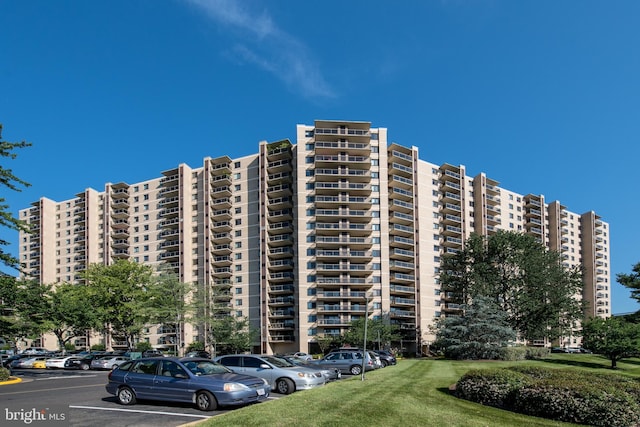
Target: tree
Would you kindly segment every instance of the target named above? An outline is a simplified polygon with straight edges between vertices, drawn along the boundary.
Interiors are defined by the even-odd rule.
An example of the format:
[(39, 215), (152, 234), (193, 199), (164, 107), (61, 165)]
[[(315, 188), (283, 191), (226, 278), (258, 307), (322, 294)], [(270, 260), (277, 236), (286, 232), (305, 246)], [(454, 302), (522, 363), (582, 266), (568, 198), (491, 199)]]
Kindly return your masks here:
[(106, 330), (110, 331), (114, 334), (125, 337), (128, 348), (133, 348), (133, 344), (144, 326), (150, 323), (152, 316), (147, 308), (149, 301), (150, 294), (148, 290), (152, 285), (152, 278), (153, 272), (150, 266), (140, 264), (127, 260), (119, 260), (111, 265), (92, 264), (83, 274), (89, 293), (91, 304), (95, 307), (98, 317)]
[(65, 349), (74, 338), (86, 335), (87, 331), (91, 330), (100, 326), (99, 318), (94, 307), (87, 303), (88, 297), (88, 291), (85, 286), (73, 284), (63, 283), (49, 289), (52, 289), (46, 294), (48, 306), (48, 320), (51, 326), (51, 330), (57, 337), (60, 349)]
[(618, 360), (619, 360), (637, 355), (640, 348), (640, 325), (627, 322), (622, 319), (614, 317), (605, 319), (599, 318), (591, 319), (583, 325), (583, 346), (598, 354), (604, 355), (611, 360), (611, 369), (615, 369)]
[[(367, 348), (374, 348), (373, 343), (378, 341), (387, 344), (400, 339), (395, 326), (391, 325), (383, 319), (377, 318), (367, 320)], [(354, 346), (362, 346), (364, 339), (365, 318), (360, 318), (351, 322), (350, 327), (344, 334), (342, 338), (344, 343)]]
[(463, 305), (461, 314), (449, 316), (437, 320), (435, 328), (436, 336), (434, 347), (443, 350), (446, 357), (456, 359), (497, 359), (500, 354), (500, 349), (516, 339), (516, 332), (508, 325), (506, 312), (490, 298), (483, 296), (477, 296), (470, 305)]
[(147, 288), (147, 302), (145, 306), (150, 322), (173, 326), (176, 331), (176, 355), (183, 346), (181, 329), (189, 314), (192, 314), (192, 305), (187, 302), (191, 297), (195, 287), (186, 283), (180, 282), (175, 272), (168, 269), (161, 269), (159, 275), (154, 278)]
[(8, 275), (0, 274), (0, 337), (10, 338), (14, 340), (19, 335), (17, 327), (18, 320), (15, 308), (16, 307), (17, 291), (17, 282), (16, 278)]
[(640, 302), (640, 262), (632, 267), (632, 274), (617, 274), (616, 279), (619, 283), (628, 288), (631, 289), (631, 297), (635, 299)]
[[(17, 231), (28, 231), (28, 227), (26, 223), (13, 216), (8, 210), (9, 208), (4, 197), (0, 197), (0, 226), (8, 228)], [(21, 192), (20, 186), (29, 187), (30, 184), (15, 176), (12, 170), (4, 167), (0, 165), (0, 185), (14, 191)], [(24, 141), (20, 142), (10, 142), (2, 140), (2, 124), (0, 124), (0, 154), (1, 158), (14, 159), (18, 156), (13, 150), (31, 146), (31, 144)], [(19, 265), (19, 260), (2, 249), (10, 244), (7, 240), (0, 238), (0, 261), (7, 266), (18, 269)]]
[(83, 286), (64, 283), (56, 286), (41, 284), (35, 280), (19, 281), (15, 289), (16, 297), (14, 305), (19, 327), (19, 335), (23, 337), (34, 337), (51, 331), (57, 338), (59, 349), (64, 350), (73, 338), (85, 335), (87, 331), (99, 325), (95, 309), (87, 301), (87, 291)]
[(443, 257), (441, 277), (441, 286), (450, 308), (468, 304), (479, 296), (488, 296), (506, 312), (508, 324), (526, 340), (542, 339), (553, 340), (576, 327), (577, 323), (582, 317), (584, 307), (578, 297), (582, 288), (582, 278), (580, 269), (568, 269), (563, 266), (561, 257), (557, 252), (548, 250), (531, 236), (520, 233), (500, 231), (487, 237), (475, 234), (468, 239), (463, 250), (458, 253)]
[(209, 332), (210, 336), (210, 341), (214, 343), (214, 353), (231, 354), (236, 354), (250, 350), (251, 346), (258, 334), (257, 330), (250, 328), (248, 319), (244, 318), (238, 318), (230, 316), (211, 319)]

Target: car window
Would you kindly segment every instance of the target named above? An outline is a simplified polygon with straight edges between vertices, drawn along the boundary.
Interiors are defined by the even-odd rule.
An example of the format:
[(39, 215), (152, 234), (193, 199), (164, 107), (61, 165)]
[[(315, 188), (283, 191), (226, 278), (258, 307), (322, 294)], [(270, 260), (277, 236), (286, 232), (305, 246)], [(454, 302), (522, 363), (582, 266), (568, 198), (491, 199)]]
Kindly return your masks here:
[(120, 370), (129, 371), (131, 368), (133, 364), (133, 362), (131, 361), (129, 361), (122, 364), (118, 367)]
[(265, 363), (264, 362), (257, 358), (253, 357), (243, 357), (243, 361), (244, 367), (253, 368), (259, 368), (261, 364)]
[(175, 377), (181, 376), (184, 377), (188, 377), (186, 373), (182, 367), (177, 363), (173, 361), (162, 361), (162, 376)]
[(151, 375), (155, 375), (157, 372), (158, 361), (154, 360), (140, 360), (132, 367), (131, 372), (134, 373), (146, 374)]
[(230, 366), (234, 366), (238, 367), (242, 366), (241, 362), (241, 358), (238, 356), (226, 356), (222, 358), (221, 357), (220, 361), (223, 365)]
[(331, 353), (324, 358), (327, 360), (338, 360), (340, 358), (340, 354), (338, 353)]
[(341, 358), (346, 359), (353, 359), (354, 357), (354, 353), (348, 352), (342, 353), (343, 357)]
[[(296, 366), (284, 359), (278, 357), (268, 356), (263, 356), (262, 359), (263, 359), (267, 362), (277, 367), (282, 368), (286, 368)], [(260, 362), (263, 363), (265, 362)]]

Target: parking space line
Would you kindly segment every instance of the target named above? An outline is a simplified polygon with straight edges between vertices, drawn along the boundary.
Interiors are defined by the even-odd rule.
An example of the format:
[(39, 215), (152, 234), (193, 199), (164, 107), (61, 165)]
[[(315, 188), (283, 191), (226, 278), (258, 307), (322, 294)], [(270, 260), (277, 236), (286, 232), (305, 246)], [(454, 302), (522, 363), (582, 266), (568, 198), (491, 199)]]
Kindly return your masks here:
[(98, 375), (76, 375), (74, 376), (60, 376), (41, 378), (36, 378), (35, 381), (42, 381), (60, 379), (79, 378), (94, 377)]
[(116, 408), (98, 407), (90, 406), (70, 405), (69, 408), (76, 409), (82, 409), (101, 410), (106, 411), (127, 412), (140, 413), (160, 415), (167, 415), (176, 416), (206, 419), (211, 417), (209, 416), (191, 414), (177, 413), (161, 411), (152, 411), (129, 409)]

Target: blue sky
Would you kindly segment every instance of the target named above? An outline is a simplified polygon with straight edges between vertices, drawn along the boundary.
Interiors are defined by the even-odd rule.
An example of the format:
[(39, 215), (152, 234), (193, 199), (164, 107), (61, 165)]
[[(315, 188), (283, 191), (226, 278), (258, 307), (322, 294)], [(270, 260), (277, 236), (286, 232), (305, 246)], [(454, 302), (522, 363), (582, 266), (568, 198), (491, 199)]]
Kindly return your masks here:
[[(57, 201), (69, 199), (87, 187), (103, 190), (105, 182), (139, 182), (183, 163), (199, 168), (205, 156), (229, 155), (235, 157), (256, 153), (259, 140), (295, 139), (295, 125), (321, 119), (363, 120), (389, 129), (389, 141), (420, 148), (420, 157), (432, 163), (464, 164), (471, 175), (483, 172), (515, 192), (544, 194), (548, 201), (558, 200), (576, 214), (593, 210), (611, 225), (611, 276), (628, 272), (640, 259), (640, 207), (637, 173), (640, 127), (640, 2), (634, 0), (596, 1), (433, 0), (429, 1), (326, 0), (322, 2), (271, 0), (139, 0), (83, 1), (0, 1), (0, 116), (5, 141), (28, 140), (34, 145), (9, 164), (15, 174), (33, 185), (20, 193), (2, 192), (14, 213), (44, 196)], [(639, 310), (626, 288), (613, 284), (613, 313)], [(1, 229), (0, 234), (17, 243), (17, 235)]]

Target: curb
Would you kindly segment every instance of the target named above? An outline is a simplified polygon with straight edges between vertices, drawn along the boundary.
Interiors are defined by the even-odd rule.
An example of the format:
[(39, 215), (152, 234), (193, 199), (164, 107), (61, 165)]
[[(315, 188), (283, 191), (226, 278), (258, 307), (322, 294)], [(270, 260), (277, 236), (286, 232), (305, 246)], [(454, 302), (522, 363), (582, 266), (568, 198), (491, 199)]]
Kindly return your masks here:
[(10, 379), (6, 381), (0, 381), (0, 386), (14, 384), (22, 382), (22, 379), (18, 377), (10, 377)]

